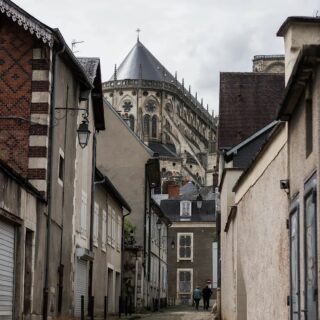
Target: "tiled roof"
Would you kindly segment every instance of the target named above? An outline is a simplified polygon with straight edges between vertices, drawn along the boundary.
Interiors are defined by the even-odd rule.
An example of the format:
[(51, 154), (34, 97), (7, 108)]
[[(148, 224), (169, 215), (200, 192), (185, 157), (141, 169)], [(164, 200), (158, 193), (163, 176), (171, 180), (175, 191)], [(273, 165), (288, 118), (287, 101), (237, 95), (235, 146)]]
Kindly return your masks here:
[[(139, 40), (135, 45), (121, 64), (117, 70), (117, 80), (134, 79), (152, 80), (159, 81), (167, 81), (169, 82), (174, 81), (174, 78), (158, 60), (154, 56)], [(114, 75), (109, 79), (114, 81)]]
[(149, 142), (148, 146), (153, 152), (158, 153), (160, 157), (165, 157), (176, 158), (178, 157), (174, 150), (176, 149), (171, 147), (173, 146), (171, 145), (163, 144), (159, 142), (153, 141), (151, 142)]
[[(215, 200), (210, 200), (208, 201), (203, 201), (201, 209), (197, 209), (197, 202), (192, 200), (192, 205), (190, 221), (197, 222), (216, 222), (215, 205)], [(160, 206), (160, 207), (163, 212), (172, 222), (181, 221), (187, 217), (180, 217), (180, 200), (162, 200)]]
[(92, 83), (93, 83), (94, 80), (97, 74), (97, 70), (100, 63), (100, 59), (99, 58), (77, 57), (78, 60), (87, 74)]
[(268, 73), (220, 73), (220, 93), (219, 116), (218, 139), (218, 145), (219, 149), (229, 149), (235, 146), (271, 122), (276, 119), (277, 114), (284, 90), (284, 74)]

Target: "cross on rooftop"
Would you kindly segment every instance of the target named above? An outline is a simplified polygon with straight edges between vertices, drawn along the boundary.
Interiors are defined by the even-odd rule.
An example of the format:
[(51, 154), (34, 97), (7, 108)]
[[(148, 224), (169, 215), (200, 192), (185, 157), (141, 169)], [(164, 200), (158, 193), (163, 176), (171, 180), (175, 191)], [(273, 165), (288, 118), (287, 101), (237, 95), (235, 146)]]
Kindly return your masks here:
[(137, 34), (137, 39), (139, 42), (139, 35), (142, 30), (139, 28), (136, 30)]

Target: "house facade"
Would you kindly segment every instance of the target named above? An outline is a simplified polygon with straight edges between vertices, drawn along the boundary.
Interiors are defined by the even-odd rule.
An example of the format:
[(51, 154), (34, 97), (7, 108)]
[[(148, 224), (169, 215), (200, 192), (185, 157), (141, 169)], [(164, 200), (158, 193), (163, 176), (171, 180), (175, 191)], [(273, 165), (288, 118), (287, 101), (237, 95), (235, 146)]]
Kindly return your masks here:
[[(192, 184), (191, 192), (179, 197), (171, 197), (169, 194), (169, 200), (161, 200), (161, 207), (163, 211), (170, 219), (172, 223), (168, 233), (168, 297), (175, 300), (177, 304), (192, 304), (193, 298), (193, 291), (197, 285), (203, 289), (206, 285), (212, 288), (213, 276), (213, 243), (215, 242), (216, 222), (214, 193), (210, 192), (203, 196), (203, 201), (201, 201), (201, 208), (196, 199), (199, 193), (190, 181), (188, 188)], [(210, 299), (215, 299), (216, 295), (215, 289)]]
[[(129, 127), (115, 109), (106, 101), (105, 104), (105, 113), (106, 131), (98, 135), (97, 144), (97, 164), (102, 173), (110, 178), (113, 182), (115, 186), (128, 202), (133, 212), (128, 216), (128, 220), (134, 228), (133, 234), (134, 240), (125, 254), (126, 260), (124, 261), (125, 269), (128, 270), (128, 274), (123, 274), (124, 282), (135, 284), (134, 288), (128, 291), (133, 298), (132, 304), (138, 309), (152, 306), (151, 281), (151, 264), (152, 248), (151, 237), (152, 227), (151, 222), (153, 209), (152, 208), (152, 193), (159, 189), (161, 184), (159, 161), (157, 155), (144, 144)], [(135, 270), (131, 270), (129, 266), (133, 266)], [(112, 134), (117, 131), (117, 135)]]

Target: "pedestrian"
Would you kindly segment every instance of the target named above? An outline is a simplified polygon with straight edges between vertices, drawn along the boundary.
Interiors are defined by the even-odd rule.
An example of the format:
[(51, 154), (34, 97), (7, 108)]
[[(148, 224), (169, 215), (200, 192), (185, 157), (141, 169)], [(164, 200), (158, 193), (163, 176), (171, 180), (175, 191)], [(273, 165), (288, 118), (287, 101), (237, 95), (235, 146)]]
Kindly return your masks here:
[(209, 304), (210, 296), (212, 295), (212, 291), (211, 288), (208, 287), (208, 285), (202, 290), (203, 302), (203, 308), (206, 310), (210, 309), (209, 308)]
[(197, 286), (195, 290), (193, 292), (193, 297), (195, 304), (196, 310), (198, 310), (199, 306), (199, 302), (201, 298), (201, 291), (199, 286)]

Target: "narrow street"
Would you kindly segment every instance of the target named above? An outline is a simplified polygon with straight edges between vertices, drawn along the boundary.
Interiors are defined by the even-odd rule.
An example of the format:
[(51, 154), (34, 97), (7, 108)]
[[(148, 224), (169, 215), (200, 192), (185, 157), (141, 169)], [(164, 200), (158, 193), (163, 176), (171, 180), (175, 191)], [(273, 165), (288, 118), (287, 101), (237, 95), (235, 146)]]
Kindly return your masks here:
[(210, 311), (204, 311), (200, 307), (198, 312), (193, 308), (189, 306), (184, 306), (182, 307), (170, 307), (160, 312), (150, 313), (151, 314), (138, 315), (134, 315), (130, 317), (127, 318), (130, 319), (143, 319), (150, 320), (148, 319), (157, 320), (211, 320), (213, 319), (213, 315), (211, 312), (211, 308)]

